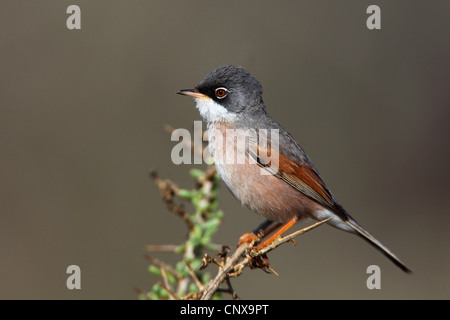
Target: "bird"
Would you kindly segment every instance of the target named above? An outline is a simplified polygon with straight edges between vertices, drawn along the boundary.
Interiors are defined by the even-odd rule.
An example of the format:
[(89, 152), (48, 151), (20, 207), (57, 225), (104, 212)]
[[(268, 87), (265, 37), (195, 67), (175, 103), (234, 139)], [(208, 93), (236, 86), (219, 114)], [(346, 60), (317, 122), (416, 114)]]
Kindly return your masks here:
[[(263, 99), (263, 91), (261, 83), (243, 67), (232, 65), (223, 65), (213, 70), (193, 89), (178, 90), (177, 94), (192, 97), (201, 116), (207, 124), (208, 134), (208, 147), (219, 175), (235, 198), (244, 206), (267, 219), (262, 225), (267, 226), (274, 222), (281, 228), (258, 248), (264, 247), (301, 220), (320, 220), (329, 219), (326, 223), (338, 229), (357, 235), (375, 247), (404, 272), (413, 273), (397, 256), (356, 222), (337, 200), (326, 185), (315, 166), (295, 138), (279, 123), (268, 114)], [(250, 235), (254, 235), (255, 231), (240, 238), (245, 239)]]

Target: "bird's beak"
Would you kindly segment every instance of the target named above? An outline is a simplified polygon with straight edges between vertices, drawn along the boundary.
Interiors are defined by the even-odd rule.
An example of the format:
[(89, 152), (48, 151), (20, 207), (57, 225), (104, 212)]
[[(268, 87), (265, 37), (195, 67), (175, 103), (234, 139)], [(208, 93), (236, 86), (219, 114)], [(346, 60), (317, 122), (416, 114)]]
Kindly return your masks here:
[(177, 94), (189, 96), (197, 99), (202, 98), (209, 98), (208, 96), (201, 93), (200, 92), (199, 90), (195, 89), (185, 89), (178, 91)]

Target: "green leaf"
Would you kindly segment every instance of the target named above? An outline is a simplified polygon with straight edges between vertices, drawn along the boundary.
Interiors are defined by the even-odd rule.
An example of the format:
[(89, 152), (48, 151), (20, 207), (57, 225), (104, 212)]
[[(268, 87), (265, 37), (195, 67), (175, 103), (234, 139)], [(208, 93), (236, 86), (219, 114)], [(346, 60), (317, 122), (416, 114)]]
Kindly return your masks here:
[(157, 295), (160, 296), (161, 292), (161, 288), (162, 289), (160, 285), (158, 284), (154, 284), (152, 288), (152, 292)]
[(201, 238), (203, 234), (203, 230), (204, 226), (198, 225), (198, 224), (194, 226), (190, 235), (193, 235), (189, 238), (193, 239), (197, 239), (197, 240)]
[(201, 268), (202, 263), (201, 259), (195, 259), (190, 262), (191, 269), (192, 268), (194, 270), (199, 270), (200, 266)]
[(224, 212), (222, 210), (218, 210), (214, 212), (211, 214), (211, 218), (212, 217), (219, 219), (220, 221), (223, 220), (224, 216)]
[(221, 220), (217, 218), (213, 218), (203, 224), (203, 229), (208, 232), (215, 231), (220, 223), (221, 221)]
[(184, 243), (175, 248), (174, 252), (176, 253), (180, 253), (184, 252), (185, 248), (186, 248), (186, 244)]
[(216, 211), (217, 210), (219, 205), (218, 201), (214, 201), (210, 203), (208, 207), (208, 210), (212, 212)]
[(170, 284), (175, 284), (176, 280), (175, 276), (173, 274), (166, 272), (166, 275), (168, 280)]
[(211, 280), (211, 275), (208, 273), (201, 273), (203, 274), (199, 275), (199, 278), (202, 283), (205, 284)]
[(194, 284), (196, 283), (190, 283), (189, 288), (190, 289), (188, 289), (190, 293), (194, 293), (198, 291), (196, 290), (198, 290), (196, 285)]
[(181, 198), (188, 199), (188, 200), (192, 199), (193, 195), (193, 192), (189, 190), (185, 189), (180, 189), (178, 192), (178, 196)]
[(150, 292), (148, 295), (151, 300), (160, 300), (160, 298), (159, 294), (153, 293), (155, 292)]
[(161, 275), (161, 271), (160, 268), (157, 267), (153, 265), (150, 265), (148, 269), (150, 273), (155, 275), (159, 276)]
[(204, 176), (205, 175), (204, 171), (203, 171), (199, 169), (193, 168), (195, 169), (191, 169), (189, 173), (190, 173), (191, 176), (197, 179), (198, 179)]
[(179, 261), (176, 265), (176, 269), (183, 277), (188, 276), (189, 272), (184, 261)]

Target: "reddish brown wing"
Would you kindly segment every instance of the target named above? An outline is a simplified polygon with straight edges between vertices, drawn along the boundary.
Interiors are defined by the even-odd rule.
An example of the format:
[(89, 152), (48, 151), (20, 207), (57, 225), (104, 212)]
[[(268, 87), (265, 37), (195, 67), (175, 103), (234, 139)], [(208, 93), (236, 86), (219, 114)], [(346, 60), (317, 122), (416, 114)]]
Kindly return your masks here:
[(259, 148), (258, 149), (258, 156), (251, 152), (249, 152), (250, 156), (256, 161), (258, 165), (264, 168), (269, 172), (280, 179), (281, 179), (299, 191), (326, 207), (332, 209), (336, 209), (333, 197), (320, 177), (314, 168), (307, 164), (298, 164), (281, 154), (279, 154), (278, 161), (278, 170), (276, 170), (270, 166), (269, 159), (263, 156), (267, 154)]
[(306, 164), (298, 164), (286, 157), (280, 154), (279, 167), (277, 176), (288, 183), (293, 187), (326, 207), (334, 208), (334, 199), (323, 181), (315, 170), (315, 169)]

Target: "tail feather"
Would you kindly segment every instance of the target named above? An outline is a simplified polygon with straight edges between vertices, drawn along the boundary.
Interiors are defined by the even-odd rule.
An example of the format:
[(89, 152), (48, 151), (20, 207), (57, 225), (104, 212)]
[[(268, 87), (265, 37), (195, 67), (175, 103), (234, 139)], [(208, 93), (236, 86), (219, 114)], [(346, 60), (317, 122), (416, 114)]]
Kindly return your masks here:
[(382, 253), (389, 259), (398, 267), (403, 271), (409, 274), (413, 272), (393, 253), (386, 247), (365, 230), (358, 224), (351, 218), (345, 222), (349, 225), (356, 231), (356, 233)]

